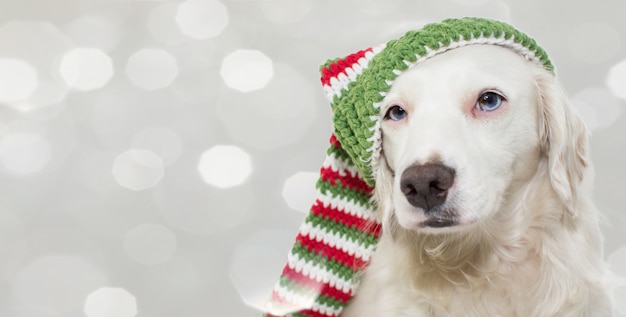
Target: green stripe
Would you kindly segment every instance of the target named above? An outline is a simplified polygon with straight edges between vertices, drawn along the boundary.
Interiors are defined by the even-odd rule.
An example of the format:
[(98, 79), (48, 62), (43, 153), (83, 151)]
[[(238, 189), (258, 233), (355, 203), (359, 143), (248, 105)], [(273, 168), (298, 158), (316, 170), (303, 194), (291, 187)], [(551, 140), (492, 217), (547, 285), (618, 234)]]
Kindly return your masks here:
[(371, 210), (373, 206), (370, 201), (370, 195), (365, 193), (360, 192), (350, 188), (345, 188), (341, 186), (341, 180), (336, 180), (337, 184), (333, 185), (326, 181), (319, 179), (316, 184), (316, 188), (323, 194), (335, 198), (339, 197), (348, 201), (350, 201), (358, 205)]
[(310, 213), (305, 220), (306, 223), (309, 223), (316, 227), (319, 227), (326, 230), (338, 235), (344, 239), (358, 244), (367, 248), (371, 246), (376, 244), (378, 240), (373, 234), (368, 234), (360, 230), (363, 228), (355, 228), (344, 225), (323, 217), (314, 215), (315, 214)]
[(339, 309), (343, 307), (344, 303), (340, 301), (325, 294), (321, 294), (316, 300), (317, 303), (323, 305), (334, 308), (335, 309)]
[(293, 293), (303, 297), (310, 298), (316, 298), (319, 293), (319, 289), (311, 289), (299, 284), (295, 281), (290, 279), (286, 276), (281, 276), (279, 280), (279, 285), (283, 287)]
[(320, 294), (320, 290), (316, 289), (310, 289), (292, 280), (285, 276), (281, 276), (279, 280), (279, 284), (286, 289), (291, 292), (307, 298), (315, 298), (315, 301), (319, 304), (338, 309), (344, 306), (342, 302), (334, 298), (330, 297), (326, 294)]
[(337, 158), (350, 163), (350, 166), (355, 166), (352, 162), (352, 160), (347, 152), (341, 147), (338, 148), (333, 145), (332, 145), (328, 148), (327, 153), (327, 155), (333, 155)]
[[(314, 266), (318, 266), (326, 271), (331, 272), (334, 274), (347, 281), (350, 281), (352, 278), (354, 273), (352, 269), (342, 265), (342, 264), (331, 259), (323, 255), (308, 251), (309, 250), (298, 242), (294, 244), (292, 249), (292, 253), (296, 254), (303, 260), (310, 263)], [(300, 289), (307, 290), (306, 288), (292, 281), (289, 281), (294, 284), (294, 289)], [(290, 286), (286, 284), (283, 286), (290, 288)]]

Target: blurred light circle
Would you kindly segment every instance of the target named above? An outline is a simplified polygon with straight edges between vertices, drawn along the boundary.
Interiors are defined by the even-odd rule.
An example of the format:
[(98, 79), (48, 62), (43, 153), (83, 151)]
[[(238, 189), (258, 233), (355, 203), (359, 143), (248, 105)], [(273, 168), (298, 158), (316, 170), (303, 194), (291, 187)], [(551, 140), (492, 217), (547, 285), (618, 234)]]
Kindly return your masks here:
[(148, 90), (153, 90), (163, 88), (169, 86), (178, 75), (178, 61), (169, 53), (160, 49), (142, 49), (131, 56), (128, 60), (126, 67), (126, 73), (132, 84), (140, 88)]
[(51, 158), (51, 152), (50, 145), (47, 139), (40, 134), (35, 132), (21, 132), (17, 131), (4, 135), (0, 140), (0, 160), (5, 168), (11, 172), (19, 174), (25, 174), (37, 172), (43, 169), (49, 162)]
[[(221, 275), (218, 271), (207, 268), (203, 263), (201, 272), (195, 262), (186, 257), (180, 255), (176, 255), (168, 261), (158, 265), (147, 267), (144, 273), (146, 284), (146, 288), (151, 289), (161, 289), (165, 287), (172, 292), (189, 291), (207, 285), (206, 275)], [(208, 285), (216, 278), (212, 277)]]
[(310, 11), (312, 7), (312, 0), (306, 0), (294, 1), (290, 0), (277, 0), (273, 1), (259, 1), (260, 8), (266, 18), (274, 23), (283, 24), (298, 22), (303, 19)]
[(110, 57), (100, 50), (93, 48), (78, 48), (70, 51), (62, 57), (59, 69), (60, 74), (63, 79), (69, 86), (79, 90), (88, 91), (98, 89), (104, 87), (110, 80), (113, 76), (113, 63)]
[(227, 7), (217, 0), (187, 0), (179, 5), (176, 15), (175, 20), (182, 33), (187, 36), (196, 39), (206, 39), (214, 37), (220, 34), (224, 30), (227, 25), (229, 20)]
[(232, 189), (226, 191), (216, 191), (211, 193), (207, 196), (208, 206), (208, 213), (210, 221), (208, 228), (212, 233), (219, 233), (234, 229), (252, 219), (257, 211), (256, 200), (256, 196), (251, 190), (242, 188)]
[(10, 103), (26, 99), (32, 96), (38, 87), (39, 83), (38, 71), (31, 65), (23, 60), (0, 58), (0, 103)]
[[(255, 233), (238, 245), (233, 252), (230, 268), (230, 277), (236, 289), (244, 303), (251, 307), (258, 309), (264, 309), (268, 297), (271, 293), (276, 281), (277, 276), (283, 268), (286, 262), (285, 256), (292, 245), (295, 232), (274, 230), (276, 231), (263, 230)], [(311, 295), (315, 296), (315, 292), (311, 292)], [(314, 301), (314, 296), (310, 301)]]
[[(275, 76), (263, 91), (256, 91), (244, 94), (226, 90), (218, 101), (218, 116), (223, 125), (234, 140), (249, 147), (265, 151), (274, 149), (300, 141), (315, 122), (320, 103), (326, 102), (322, 93), (315, 93), (309, 81), (291, 67), (283, 64), (275, 64)], [(327, 120), (329, 127), (331, 121)]]
[(164, 166), (167, 166), (175, 162), (181, 154), (182, 148), (182, 142), (180, 138), (173, 130), (163, 127), (151, 127), (142, 130), (134, 135), (131, 144), (131, 148), (148, 150), (156, 154), (163, 159)]
[(622, 61), (610, 68), (606, 81), (607, 85), (613, 94), (617, 97), (621, 99), (626, 99), (626, 60), (622, 60)]
[[(64, 29), (69, 36), (81, 45), (97, 48), (106, 51), (110, 51), (116, 47), (121, 37), (120, 30), (121, 23), (115, 23), (117, 22), (105, 16), (95, 15), (81, 15), (67, 24)], [(97, 37), (93, 35), (97, 33)]]
[(198, 167), (199, 172), (206, 183), (221, 188), (226, 188), (240, 185), (245, 182), (252, 172), (252, 165), (250, 155), (239, 147), (233, 146), (218, 145), (213, 147), (202, 154)]
[(57, 84), (47, 80), (40, 80), (38, 85), (37, 92), (28, 99), (9, 104), (10, 107), (18, 111), (29, 114), (31, 118), (35, 118), (38, 120), (48, 120), (56, 118), (61, 113), (65, 106), (63, 102), (62, 102), (67, 92), (63, 89), (60, 89)]
[[(227, 189), (207, 188), (203, 184), (199, 177), (195, 178), (191, 175), (179, 176), (175, 179), (166, 177), (153, 191), (153, 197), (161, 213), (166, 220), (167, 224), (191, 234), (198, 235), (209, 235), (221, 233), (241, 226), (254, 217), (258, 209), (256, 193), (246, 186), (241, 186)], [(186, 173), (182, 171), (179, 175)]]
[(163, 176), (164, 172), (163, 162), (161, 158), (152, 152), (144, 150), (131, 149), (116, 157), (112, 171), (115, 178), (119, 185), (126, 188), (137, 191), (147, 189), (156, 185)]
[(168, 228), (162, 225), (154, 224), (142, 224), (132, 229), (126, 234), (124, 242), (124, 249), (127, 255), (136, 262), (146, 265), (152, 265), (165, 262), (173, 256), (177, 249), (176, 236)]
[(88, 295), (84, 305), (84, 311), (87, 317), (133, 317), (137, 315), (138, 311), (135, 296), (130, 293), (125, 289), (121, 288), (106, 287), (102, 287)]
[(228, 87), (243, 92), (248, 92), (261, 89), (267, 85), (274, 75), (272, 60), (260, 51), (254, 50), (236, 50), (224, 58), (221, 65), (220, 72), (222, 78)]
[(319, 173), (309, 172), (299, 172), (287, 178), (287, 179), (284, 183), (282, 195), (290, 208), (304, 213), (308, 213), (318, 194), (316, 187), (316, 183), (319, 178)]
[(62, 313), (80, 309), (86, 295), (95, 288), (105, 283), (106, 277), (102, 272), (82, 257), (62, 255), (51, 255), (38, 258), (21, 268), (13, 279), (13, 289), (15, 295), (23, 304), (43, 310), (53, 312), (58, 316)]
[[(591, 63), (599, 63), (605, 61), (613, 56), (618, 50), (620, 46), (620, 33), (616, 29), (604, 22), (586, 22), (574, 27), (570, 32), (568, 43), (569, 49), (573, 57), (582, 62)], [(588, 39), (594, 39), (592, 44)], [(594, 43), (602, 43), (600, 45)]]
[(608, 89), (591, 87), (592, 88), (586, 88), (573, 95), (571, 99), (574, 106), (588, 113), (592, 111), (595, 112), (595, 126), (592, 121), (585, 123), (591, 123), (594, 129), (610, 127), (612, 125), (618, 120), (622, 112), (622, 107), (620, 102)]
[(162, 43), (172, 45), (179, 44), (189, 39), (184, 36), (178, 27), (175, 20), (176, 14), (181, 3), (164, 3), (154, 8), (150, 13), (147, 24), (148, 30), (153, 38)]
[(582, 119), (586, 126), (589, 131), (592, 131), (598, 128), (598, 120), (596, 110), (585, 102), (578, 100), (572, 100), (571, 102), (573, 107), (578, 113), (579, 117)]
[[(63, 81), (58, 73), (58, 67), (53, 67), (59, 63), (59, 58), (77, 45), (65, 34), (61, 32), (50, 22), (21, 21), (10, 21), (0, 26), (0, 51), (3, 56), (10, 56), (17, 57), (37, 70), (38, 84), (32, 94), (26, 99), (20, 100), (18, 104), (8, 105), (20, 111), (28, 111), (59, 104), (66, 94), (69, 88)], [(8, 88), (19, 84), (24, 78), (17, 76), (8, 80), (16, 80), (8, 86), (4, 83), (0, 83), (0, 87)], [(23, 87), (32, 86), (32, 81), (27, 80), (31, 82)], [(17, 89), (10, 94), (18, 93), (20, 89)], [(0, 72), (0, 78), (4, 76), (4, 72)]]

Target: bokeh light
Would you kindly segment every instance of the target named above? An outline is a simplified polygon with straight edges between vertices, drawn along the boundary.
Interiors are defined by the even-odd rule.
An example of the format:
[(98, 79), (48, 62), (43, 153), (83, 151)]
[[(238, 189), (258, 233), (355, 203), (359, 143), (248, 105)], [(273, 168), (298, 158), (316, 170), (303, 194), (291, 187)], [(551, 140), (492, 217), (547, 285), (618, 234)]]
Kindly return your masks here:
[(191, 38), (198, 39), (208, 39), (219, 35), (225, 28), (229, 21), (227, 6), (216, 0), (186, 0), (179, 5), (175, 19), (178, 26), (183, 34)]
[[(572, 28), (569, 35), (568, 43), (569, 51), (578, 61), (591, 64), (603, 62), (615, 55), (620, 47), (620, 33), (612, 26), (605, 22), (586, 22)], [(589, 39), (594, 39), (594, 43), (602, 43), (601, 45), (590, 43)]]
[(241, 186), (225, 189), (213, 188), (205, 186), (199, 186), (204, 184), (197, 176), (185, 174), (185, 172), (180, 172), (174, 177), (166, 178), (154, 189), (153, 196), (159, 210), (165, 219), (167, 224), (191, 234), (204, 236), (220, 234), (239, 227), (253, 219), (259, 208), (256, 193), (246, 186)]
[(49, 162), (51, 158), (51, 147), (48, 141), (42, 134), (34, 132), (26, 132), (16, 131), (3, 135), (0, 139), (0, 161), (8, 171), (18, 174), (25, 174), (37, 172), (43, 169)]
[[(623, 107), (618, 99), (606, 88), (589, 87), (582, 90), (575, 94), (571, 98), (574, 106), (578, 108), (580, 113), (583, 115), (582, 118), (591, 129), (597, 129), (610, 127), (619, 119), (623, 111)], [(590, 114), (593, 110), (594, 114)]]
[[(327, 103), (320, 92), (312, 88), (318, 88), (291, 67), (283, 64), (275, 64), (275, 76), (263, 91), (256, 91), (245, 94), (233, 92), (224, 93), (218, 104), (218, 116), (231, 137), (242, 144), (261, 150), (274, 150), (281, 147), (301, 140), (316, 119), (318, 110), (329, 106), (319, 106)], [(330, 123), (329, 117), (325, 123)]]
[(283, 186), (282, 195), (290, 208), (304, 213), (308, 213), (311, 206), (317, 197), (318, 193), (315, 186), (317, 181), (319, 178), (319, 173), (311, 172), (299, 172), (289, 177), (285, 182)]
[(236, 50), (224, 58), (220, 70), (221, 76), (227, 86), (236, 90), (244, 92), (248, 92), (260, 89), (266, 86), (268, 82), (272, 79), (274, 73), (272, 60), (260, 51), (254, 50)]
[(596, 108), (595, 110), (592, 105), (587, 104), (586, 102), (574, 99), (570, 101), (572, 106), (578, 114), (585, 124), (585, 125), (590, 132), (598, 128), (598, 121)]
[(39, 80), (37, 71), (33, 66), (22, 60), (14, 59), (0, 58), (0, 103), (11, 103), (29, 98), (35, 91), (39, 84)]
[[(297, 232), (318, 193), (314, 189), (332, 130), (332, 112), (319, 81), (319, 66), (328, 60), (401, 36), (408, 31), (448, 17), (483, 16), (509, 22), (532, 37), (547, 50), (574, 107), (592, 131), (590, 142), (595, 170), (594, 202), (602, 213), (605, 255), (619, 278), (624, 276), (626, 206), (626, 169), (620, 167), (626, 159), (626, 74), (626, 2), (602, 0), (598, 2), (545, 1), (515, 2), (506, 0), (372, 1), (259, 0), (255, 1), (199, 0), (164, 0), (54, 1), (0, 1), (0, 247), (0, 317), (159, 317), (208, 315), (231, 316), (255, 316), (280, 275)], [(626, 317), (626, 286), (615, 288), (616, 315)], [(210, 152), (216, 146), (234, 146), (246, 154), (218, 155), (211, 163)]]
[(88, 296), (84, 305), (84, 311), (87, 317), (133, 317), (137, 315), (138, 311), (135, 296), (130, 293), (124, 288), (102, 287), (93, 292)]
[(189, 39), (183, 35), (176, 23), (175, 19), (180, 3), (176, 2), (174, 3), (166, 2), (152, 9), (148, 18), (147, 27), (149, 32), (154, 39), (162, 43), (167, 44), (174, 45), (182, 43)]
[(284, 0), (277, 0), (273, 1), (258, 1), (259, 5), (264, 16), (269, 20), (275, 23), (281, 24), (285, 24), (297, 22), (301, 20), (309, 13), (313, 6), (311, 0), (302, 0), (298, 1)]
[(289, 231), (278, 231), (262, 230), (252, 234), (245, 240), (240, 243), (235, 249), (232, 256), (230, 268), (230, 276), (234, 285), (240, 296), (246, 304), (259, 310), (263, 309), (276, 282), (276, 278), (279, 274), (285, 264), (286, 258), (286, 250), (289, 250), (295, 236), (295, 232)]
[(132, 229), (126, 234), (124, 242), (124, 249), (126, 253), (132, 260), (145, 265), (152, 265), (164, 262), (170, 259), (176, 251), (177, 247), (176, 237), (173, 232), (163, 225), (155, 224), (142, 224)]
[(142, 149), (150, 151), (161, 157), (165, 166), (173, 164), (181, 154), (182, 148), (182, 142), (179, 136), (171, 129), (160, 127), (149, 127), (140, 131), (134, 135), (131, 143), (131, 147), (137, 149)]
[[(97, 48), (104, 51), (111, 51), (117, 46), (121, 36), (120, 32), (121, 28), (121, 21), (102, 15), (82, 15), (66, 24), (64, 29), (67, 34), (81, 46)], [(97, 37), (93, 35), (97, 33)]]
[(45, 311), (49, 311), (58, 314), (80, 309), (85, 297), (91, 290), (104, 284), (108, 278), (97, 268), (83, 257), (67, 255), (52, 255), (40, 257), (27, 264), (18, 271), (13, 281), (13, 289), (16, 296), (21, 302)]
[(226, 188), (240, 185), (246, 181), (252, 172), (252, 165), (250, 155), (242, 149), (236, 146), (217, 145), (213, 147), (202, 154), (198, 165), (198, 169), (205, 182), (211, 185), (221, 188)]
[(169, 86), (178, 75), (178, 64), (176, 59), (169, 53), (160, 49), (142, 49), (129, 57), (126, 67), (126, 73), (132, 84), (140, 88), (148, 90), (153, 90), (163, 88)]
[(130, 149), (116, 157), (112, 170), (114, 176), (119, 185), (126, 188), (137, 191), (151, 188), (157, 184), (164, 175), (164, 168), (162, 159), (157, 155), (150, 151), (134, 149)]
[(59, 70), (61, 76), (68, 85), (78, 90), (87, 91), (101, 88), (106, 85), (113, 76), (113, 63), (110, 57), (100, 50), (93, 48), (78, 48), (70, 51), (63, 56), (60, 63)]
[[(146, 267), (144, 271), (147, 289), (158, 290), (164, 288), (176, 293), (196, 290), (204, 285), (210, 284), (214, 282), (214, 275), (220, 275), (215, 269), (211, 270), (205, 270), (205, 267), (199, 268), (197, 264), (188, 257), (178, 255), (174, 255), (170, 260), (152, 266)], [(205, 275), (210, 275), (208, 282)]]
[(608, 87), (615, 96), (621, 99), (626, 100), (626, 59), (625, 59), (611, 67), (608, 74), (606, 82)]
[[(17, 59), (26, 63), (37, 71), (38, 84), (27, 100), (23, 100), (16, 104), (10, 106), (21, 111), (28, 111), (54, 105), (61, 102), (69, 88), (59, 79), (58, 68), (54, 66), (58, 63), (61, 56), (76, 46), (74, 42), (65, 34), (60, 32), (52, 23), (20, 20), (22, 21), (9, 21), (0, 27), (0, 58)], [(19, 74), (16, 82), (4, 87), (12, 87), (25, 79)], [(27, 86), (32, 86), (32, 81)]]
[(56, 118), (65, 108), (65, 103), (63, 102), (66, 94), (66, 90), (59, 88), (57, 83), (47, 80), (40, 80), (35, 93), (28, 99), (8, 104), (11, 108), (23, 113), (30, 115), (34, 119), (45, 121)]

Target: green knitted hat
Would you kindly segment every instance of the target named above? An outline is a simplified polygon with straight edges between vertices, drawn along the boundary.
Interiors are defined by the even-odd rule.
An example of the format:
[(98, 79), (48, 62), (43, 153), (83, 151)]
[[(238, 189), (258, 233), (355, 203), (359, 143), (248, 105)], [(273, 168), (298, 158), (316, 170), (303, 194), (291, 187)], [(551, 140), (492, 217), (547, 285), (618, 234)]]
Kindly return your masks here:
[[(506, 23), (478, 18), (447, 19), (440, 23), (426, 25), (423, 29), (408, 32), (402, 37), (372, 49), (370, 54), (365, 54), (365, 60), (349, 66), (350, 61), (335, 60), (327, 62), (321, 69), (323, 84), (334, 113), (334, 126), (337, 137), (360, 171), (369, 185), (374, 185), (373, 173), (381, 150), (380, 119), (380, 103), (397, 76), (416, 65), (434, 56), (452, 49), (469, 45), (486, 44), (502, 46), (513, 50), (528, 59), (541, 64), (549, 71), (553, 71), (553, 66), (544, 50), (540, 48), (534, 40)], [(350, 67), (355, 75), (350, 75)]]
[(294, 245), (288, 257), (288, 261), (268, 303), (266, 316), (339, 316), (343, 308), (356, 293), (358, 286), (355, 274), (366, 267), (374, 253), (381, 231), (380, 222), (375, 213), (375, 207), (370, 200), (374, 187), (374, 178), (382, 148), (380, 124), (382, 117), (380, 112), (381, 102), (396, 78), (405, 71), (434, 56), (456, 48), (471, 45), (496, 45), (510, 49), (554, 73), (554, 69), (544, 50), (539, 47), (534, 40), (506, 23), (480, 18), (447, 19), (440, 23), (430, 24), (419, 30), (410, 31), (400, 38), (379, 46), (359, 51), (346, 57), (329, 61), (321, 67), (321, 81), (334, 113), (333, 119), (334, 129), (326, 159), (320, 171), (320, 178), (317, 184), (318, 196), (298, 234)]

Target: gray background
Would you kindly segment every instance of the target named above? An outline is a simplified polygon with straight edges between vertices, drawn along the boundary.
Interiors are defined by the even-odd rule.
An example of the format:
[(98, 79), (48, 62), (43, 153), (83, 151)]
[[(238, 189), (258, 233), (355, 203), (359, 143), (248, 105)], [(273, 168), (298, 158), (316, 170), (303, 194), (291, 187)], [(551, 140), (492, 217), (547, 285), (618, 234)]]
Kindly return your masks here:
[[(475, 16), (490, 17), (510, 22), (536, 39), (548, 51), (570, 96), (592, 131), (591, 148), (597, 171), (595, 199), (604, 216), (605, 255), (619, 275), (626, 278), (626, 168), (626, 118), (624, 114), (626, 83), (626, 1), (548, 1), (436, 0), (344, 1), (234, 1), (16, 0), (0, 0), (0, 277), (0, 316), (20, 317), (79, 316), (117, 317), (134, 316), (258, 316), (254, 308), (267, 296), (285, 261), (288, 250), (314, 196), (313, 186), (331, 132), (330, 111), (319, 83), (318, 66), (323, 62), (396, 37), (413, 28), (449, 17)], [(621, 315), (626, 317), (626, 287), (615, 289)]]

